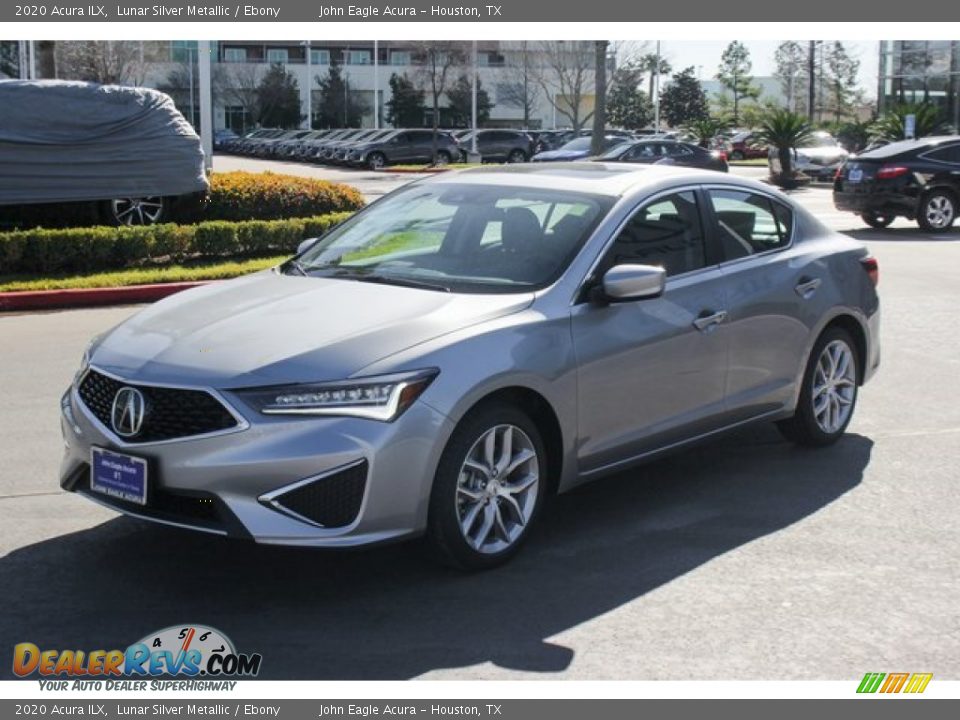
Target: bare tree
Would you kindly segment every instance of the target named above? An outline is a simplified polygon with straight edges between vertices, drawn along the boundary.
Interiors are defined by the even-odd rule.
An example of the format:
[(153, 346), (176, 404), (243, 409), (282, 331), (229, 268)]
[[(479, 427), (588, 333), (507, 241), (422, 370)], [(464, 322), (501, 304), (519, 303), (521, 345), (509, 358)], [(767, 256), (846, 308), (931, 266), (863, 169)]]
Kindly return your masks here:
[(585, 99), (594, 93), (595, 85), (595, 56), (593, 43), (585, 41), (545, 41), (537, 44), (542, 63), (534, 68), (535, 78), (556, 114), (566, 118), (575, 131), (579, 131), (592, 115), (592, 111), (587, 112), (583, 106)]
[[(577, 132), (589, 123), (595, 111), (586, 107), (589, 98), (596, 95), (596, 43), (591, 41), (548, 41), (537, 44), (541, 62), (531, 68), (534, 78), (557, 115), (566, 119)], [(647, 47), (645, 43), (605, 43), (606, 60), (604, 78), (601, 82), (607, 91), (615, 73), (606, 71), (608, 65), (637, 62), (638, 55)]]
[(223, 99), (224, 103), (241, 107), (254, 124), (259, 124), (261, 114), (259, 92), (263, 74), (261, 66), (254, 64), (238, 64), (227, 70), (225, 66), (218, 66), (212, 78), (213, 93)]
[(532, 66), (532, 60), (527, 41), (523, 41), (515, 54), (510, 52), (502, 74), (506, 81), (497, 86), (497, 103), (521, 109), (523, 113), (523, 128), (529, 128), (531, 118), (539, 103), (542, 93), (542, 87), (536, 82)]
[(437, 163), (437, 138), (440, 116), (440, 99), (455, 79), (457, 70), (464, 67), (467, 55), (465, 43), (453, 41), (441, 41), (437, 42), (421, 42), (416, 45), (416, 53), (420, 66), (417, 74), (430, 97), (433, 118), (432, 161)]
[(106, 84), (142, 85), (145, 78), (145, 67), (142, 59), (141, 44), (135, 41), (67, 41), (56, 44), (56, 71), (60, 78), (82, 80)]

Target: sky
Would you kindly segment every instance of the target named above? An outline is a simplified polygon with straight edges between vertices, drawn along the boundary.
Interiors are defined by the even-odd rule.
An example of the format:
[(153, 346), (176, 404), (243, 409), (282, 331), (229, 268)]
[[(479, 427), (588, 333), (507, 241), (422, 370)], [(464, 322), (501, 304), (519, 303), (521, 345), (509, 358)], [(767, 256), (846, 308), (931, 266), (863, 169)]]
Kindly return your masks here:
[[(676, 71), (692, 65), (696, 68), (701, 80), (709, 80), (715, 77), (721, 56), (729, 41), (665, 41), (661, 42), (661, 54), (667, 58)], [(876, 93), (878, 72), (878, 41), (863, 41), (861, 42), (845, 42), (848, 51), (861, 61), (860, 74), (860, 85), (868, 97), (874, 97)], [(775, 70), (774, 55), (780, 40), (768, 41), (745, 40), (744, 43), (750, 52), (753, 65), (752, 72), (753, 76), (772, 76)]]

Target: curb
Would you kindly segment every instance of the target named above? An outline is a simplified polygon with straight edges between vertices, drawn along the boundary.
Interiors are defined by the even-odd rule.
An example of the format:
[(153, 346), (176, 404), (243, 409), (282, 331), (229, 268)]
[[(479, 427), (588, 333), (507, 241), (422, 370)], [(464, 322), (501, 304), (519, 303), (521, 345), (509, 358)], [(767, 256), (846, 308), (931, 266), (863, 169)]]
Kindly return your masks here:
[(0, 292), (0, 312), (26, 311), (144, 303), (152, 302), (184, 290), (208, 284), (215, 281), (193, 281), (189, 282), (163, 283), (110, 288), (72, 289), (13, 292)]
[(448, 172), (452, 169), (444, 167), (426, 167), (421, 169), (405, 168), (396, 169), (386, 168), (378, 172), (398, 174), (434, 174)]

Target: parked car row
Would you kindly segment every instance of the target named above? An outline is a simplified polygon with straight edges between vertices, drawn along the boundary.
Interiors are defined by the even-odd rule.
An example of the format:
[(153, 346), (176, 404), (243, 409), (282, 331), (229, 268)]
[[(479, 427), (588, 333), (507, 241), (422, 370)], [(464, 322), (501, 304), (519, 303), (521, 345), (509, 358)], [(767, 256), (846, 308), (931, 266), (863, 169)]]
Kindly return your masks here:
[[(260, 128), (240, 138), (230, 131), (219, 131), (215, 137), (215, 147), (219, 151), (256, 157), (379, 169), (398, 164), (413, 164), (466, 162), (475, 149), (484, 162), (518, 163), (533, 160), (539, 162), (583, 159), (591, 153), (591, 130), (526, 131), (513, 129), (439, 130), (435, 141), (432, 129), (365, 129), (287, 130)], [(634, 142), (641, 138), (647, 140), (676, 140), (677, 133), (648, 134), (609, 129), (604, 136), (603, 151), (624, 143)]]

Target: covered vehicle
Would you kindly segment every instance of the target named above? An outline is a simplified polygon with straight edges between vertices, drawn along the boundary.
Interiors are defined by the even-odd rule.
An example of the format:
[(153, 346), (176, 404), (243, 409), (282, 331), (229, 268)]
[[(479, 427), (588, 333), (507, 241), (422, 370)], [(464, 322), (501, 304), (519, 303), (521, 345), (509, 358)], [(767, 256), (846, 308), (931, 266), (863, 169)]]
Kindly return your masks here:
[(147, 224), (164, 221), (179, 202), (202, 197), (208, 189), (200, 138), (165, 93), (146, 88), (104, 85), (82, 82), (48, 80), (28, 81), (0, 81), (0, 207), (57, 203), (96, 203), (99, 219), (119, 224)]

